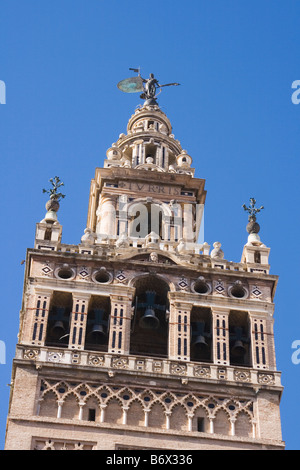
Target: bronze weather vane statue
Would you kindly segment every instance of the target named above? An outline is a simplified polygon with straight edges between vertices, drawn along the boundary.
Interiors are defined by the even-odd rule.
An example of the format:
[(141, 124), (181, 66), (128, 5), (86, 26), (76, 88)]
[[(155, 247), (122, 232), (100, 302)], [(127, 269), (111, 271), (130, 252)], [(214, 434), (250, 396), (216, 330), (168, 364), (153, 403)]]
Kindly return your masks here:
[(132, 68), (128, 69), (138, 73), (138, 77), (133, 77), (120, 81), (116, 86), (122, 91), (128, 93), (132, 93), (141, 92), (140, 98), (146, 100), (145, 104), (153, 105), (157, 105), (156, 99), (158, 95), (161, 91), (161, 89), (157, 95), (157, 89), (168, 86), (178, 86), (179, 83), (160, 84), (156, 78), (155, 78), (153, 73), (151, 73), (148, 79), (143, 78), (140, 73), (140, 69)]

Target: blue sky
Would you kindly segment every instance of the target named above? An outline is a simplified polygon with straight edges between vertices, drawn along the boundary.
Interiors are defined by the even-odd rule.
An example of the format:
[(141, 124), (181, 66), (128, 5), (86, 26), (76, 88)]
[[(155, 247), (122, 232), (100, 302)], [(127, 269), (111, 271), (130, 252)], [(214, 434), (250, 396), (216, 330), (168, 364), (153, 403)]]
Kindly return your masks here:
[(138, 95), (121, 93), (115, 85), (122, 79), (132, 75), (127, 68), (140, 66), (144, 77), (153, 72), (162, 83), (179, 82), (181, 86), (163, 90), (158, 101), (171, 121), (175, 136), (192, 157), (197, 177), (206, 179), (205, 240), (211, 245), (220, 240), (226, 259), (239, 262), (246, 239), (247, 214), (240, 207), (252, 197), (265, 207), (259, 218), (262, 241), (271, 248), (271, 273), (280, 275), (275, 301), (275, 340), (278, 366), (285, 387), (281, 405), (283, 436), (288, 449), (300, 449), (299, 423), (300, 417), (299, 389), (300, 383), (300, 366), (292, 363), (292, 342), (300, 339), (299, 301), (298, 290), (300, 260), (299, 239), (299, 196), (300, 106), (292, 103), (292, 82), (300, 79), (299, 30), (300, 2), (293, 0), (214, 0), (163, 0), (159, 2), (84, 0), (0, 0), (0, 79), (6, 84), (6, 105), (0, 105), (0, 125), (1, 213), (2, 217), (1, 244), (2, 248), (0, 338), (6, 345), (6, 364), (0, 364), (0, 448), (3, 448), (12, 359), (14, 355), (22, 296), (24, 267), (21, 263), (28, 247), (33, 247), (35, 224), (44, 217), (47, 198), (41, 193), (51, 177), (58, 175), (65, 183), (66, 196), (61, 205), (59, 219), (63, 226), (63, 242), (78, 244), (86, 225), (90, 181), (97, 166), (102, 167), (106, 151), (126, 128), (129, 117), (141, 102)]

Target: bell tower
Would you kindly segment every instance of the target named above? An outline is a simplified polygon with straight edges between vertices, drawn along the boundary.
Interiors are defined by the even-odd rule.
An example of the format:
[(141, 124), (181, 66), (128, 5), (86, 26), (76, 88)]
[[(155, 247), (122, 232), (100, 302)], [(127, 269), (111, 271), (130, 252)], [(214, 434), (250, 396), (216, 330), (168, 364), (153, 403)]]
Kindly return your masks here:
[(142, 78), (138, 69), (138, 75), (118, 83), (119, 89), (126, 92), (140, 92), (144, 101), (129, 119), (127, 129), (107, 151), (103, 167), (97, 168), (91, 182), (87, 223), (79, 245), (67, 245), (62, 242), (62, 227), (58, 215), (60, 201), (65, 197), (60, 191), (63, 184), (58, 177), (52, 178), (45, 217), (37, 224), (34, 247), (27, 251), (24, 291), (20, 316), (20, 328), (13, 365), (11, 393), (6, 438), (6, 449), (75, 450), (157, 449), (162, 450), (283, 449), (279, 407), (282, 390), (280, 374), (276, 367), (273, 331), (274, 298), (278, 277), (270, 273), (269, 250), (260, 240), (256, 215), (255, 200), (251, 198), (249, 208), (248, 239), (243, 249), (241, 262), (226, 261), (220, 242), (208, 243), (198, 239), (206, 196), (205, 180), (196, 177), (191, 157), (174, 136), (170, 121), (157, 103), (157, 90), (173, 84), (161, 85), (152, 73), (148, 79)]

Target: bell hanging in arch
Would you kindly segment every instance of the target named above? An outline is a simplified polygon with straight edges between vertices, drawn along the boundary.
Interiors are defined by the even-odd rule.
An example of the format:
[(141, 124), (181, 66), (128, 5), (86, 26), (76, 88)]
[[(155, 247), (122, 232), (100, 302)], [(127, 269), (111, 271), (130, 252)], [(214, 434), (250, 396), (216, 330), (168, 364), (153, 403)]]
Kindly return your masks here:
[(193, 347), (197, 349), (198, 350), (206, 350), (208, 348), (208, 344), (206, 343), (205, 338), (203, 335), (200, 335), (196, 336), (192, 343)]
[(56, 338), (60, 338), (65, 332), (65, 328), (63, 323), (61, 320), (57, 320), (53, 326), (51, 330), (51, 335)]
[(197, 351), (202, 352), (207, 351), (208, 347), (208, 345), (205, 339), (204, 332), (205, 326), (205, 322), (200, 321), (195, 323), (193, 329), (192, 334), (193, 338), (192, 343), (192, 347)]
[(246, 349), (242, 341), (240, 340), (236, 340), (232, 348), (232, 354), (236, 356), (242, 356), (246, 353)]
[(56, 320), (51, 329), (51, 336), (56, 339), (58, 339), (65, 334), (66, 330), (63, 320), (65, 309), (64, 307), (58, 307), (56, 311), (56, 315), (54, 317)]
[(105, 311), (102, 309), (96, 309), (95, 312), (95, 318), (93, 321), (93, 326), (87, 337), (88, 341), (95, 344), (103, 344), (106, 340), (107, 342), (107, 321), (104, 320)]
[(156, 329), (158, 328), (160, 323), (158, 318), (156, 317), (155, 312), (153, 308), (149, 306), (146, 309), (143, 316), (141, 317), (139, 322), (139, 326), (144, 329)]
[(236, 356), (242, 357), (245, 355), (246, 351), (246, 349), (242, 340), (242, 332), (243, 334), (242, 328), (238, 327), (236, 327), (235, 329), (236, 335), (235, 339), (236, 338), (231, 350), (231, 354), (236, 357), (238, 357)]
[(103, 325), (99, 324), (95, 324), (92, 329), (90, 333), (88, 334), (88, 338), (89, 342), (95, 343), (97, 344), (101, 344), (106, 341), (107, 337), (106, 332)]

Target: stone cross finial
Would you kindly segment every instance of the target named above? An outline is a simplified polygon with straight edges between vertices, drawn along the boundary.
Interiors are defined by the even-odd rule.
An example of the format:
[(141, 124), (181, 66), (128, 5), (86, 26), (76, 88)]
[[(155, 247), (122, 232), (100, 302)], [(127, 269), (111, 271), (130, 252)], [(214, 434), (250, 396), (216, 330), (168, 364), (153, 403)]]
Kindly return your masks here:
[(256, 221), (256, 214), (260, 212), (265, 207), (261, 206), (260, 208), (256, 208), (255, 206), (256, 202), (255, 198), (250, 198), (250, 204), (248, 208), (244, 203), (243, 206), (244, 210), (248, 212), (249, 214), (248, 220), (249, 222), (246, 228), (248, 233), (251, 234), (255, 233), (256, 234), (259, 232), (260, 228), (259, 224)]
[(244, 210), (248, 212), (249, 214), (248, 220), (251, 221), (255, 221), (256, 219), (256, 214), (260, 212), (263, 208), (264, 210), (264, 206), (259, 207), (261, 208), (256, 208), (255, 206), (256, 202), (255, 198), (250, 198), (250, 204), (248, 208), (244, 203), (243, 206)]

